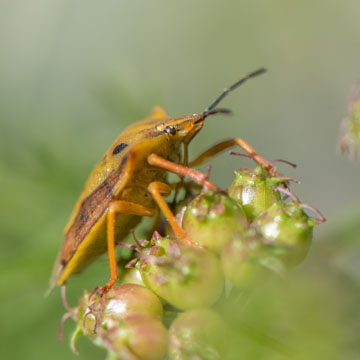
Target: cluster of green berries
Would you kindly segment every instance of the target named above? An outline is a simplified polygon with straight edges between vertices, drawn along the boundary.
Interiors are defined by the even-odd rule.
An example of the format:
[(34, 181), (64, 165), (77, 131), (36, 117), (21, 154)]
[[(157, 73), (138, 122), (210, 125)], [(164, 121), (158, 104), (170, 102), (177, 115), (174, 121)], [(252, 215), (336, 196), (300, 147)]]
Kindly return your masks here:
[(109, 359), (138, 359), (207, 360), (226, 359), (226, 332), (230, 331), (227, 322), (216, 309), (220, 299), (226, 298), (229, 288), (248, 292), (275, 276), (285, 277), (288, 270), (302, 262), (305, 258), (311, 245), (314, 225), (324, 220), (310, 217), (304, 210), (308, 205), (303, 204), (289, 191), (289, 178), (280, 176), (274, 171), (265, 170), (260, 164), (253, 170), (245, 168), (235, 173), (235, 179), (225, 192), (205, 189), (178, 202), (175, 210), (178, 223), (194, 243), (190, 245), (175, 237), (170, 228), (165, 235), (155, 232), (150, 240), (137, 240), (132, 259), (127, 265), (121, 284), (103, 295), (96, 292), (90, 295), (86, 292), (78, 308), (71, 313), (78, 324), (73, 340), (81, 333), (109, 351)]
[(352, 157), (357, 157), (360, 152), (360, 82), (357, 82), (353, 87), (350, 94), (348, 102), (347, 111), (346, 117), (342, 120), (339, 133), (339, 137), (338, 146), (339, 150), (343, 153), (348, 153)]

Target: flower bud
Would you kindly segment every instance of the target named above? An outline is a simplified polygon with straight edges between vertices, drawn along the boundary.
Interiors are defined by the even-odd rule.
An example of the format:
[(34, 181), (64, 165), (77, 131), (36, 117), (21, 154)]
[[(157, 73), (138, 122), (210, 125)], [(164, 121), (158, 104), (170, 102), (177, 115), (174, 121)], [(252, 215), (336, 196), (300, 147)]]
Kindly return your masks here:
[(229, 187), (228, 190), (229, 196), (238, 202), (243, 208), (248, 219), (252, 221), (252, 220), (263, 212), (273, 204), (281, 200), (279, 192), (274, 189), (274, 186), (284, 181), (278, 178), (270, 176), (267, 171), (260, 166), (258, 166), (252, 171), (247, 169), (240, 171), (235, 171), (235, 179)]
[(160, 320), (148, 315), (131, 315), (120, 321), (110, 319), (109, 324), (106, 330), (102, 332), (100, 343), (109, 350), (112, 358), (126, 360), (162, 360), (166, 354), (167, 350), (168, 338), (167, 330)]
[(84, 334), (95, 338), (99, 327), (106, 328), (108, 319), (115, 320), (120, 320), (132, 315), (147, 315), (161, 319), (163, 314), (162, 304), (158, 297), (148, 288), (135, 284), (124, 284), (114, 287), (101, 296), (98, 291), (90, 295), (86, 291), (81, 301), (77, 312), (78, 316), (78, 322), (83, 328)]
[(224, 275), (233, 285), (241, 289), (248, 290), (254, 288), (268, 279), (271, 275), (272, 271), (282, 275), (285, 271), (284, 266), (281, 261), (276, 257), (271, 246), (263, 243), (263, 239), (260, 236), (253, 233), (247, 233), (234, 239), (225, 245), (221, 255), (221, 262)]
[(172, 360), (188, 360), (192, 359), (213, 360), (219, 360), (224, 359), (224, 351), (226, 347), (224, 343), (226, 336), (226, 331), (227, 327), (225, 321), (215, 311), (208, 309), (196, 309), (189, 310), (179, 315), (172, 324), (169, 330), (169, 355)]
[(208, 250), (187, 245), (180, 240), (159, 237), (153, 238), (151, 247), (143, 250), (141, 255), (141, 259), (136, 266), (139, 270), (142, 276), (143, 282), (159, 296), (167, 301), (172, 305), (180, 309), (187, 309), (210, 306), (215, 303), (222, 293), (224, 279), (223, 278), (220, 263), (216, 256)]
[(182, 222), (182, 226), (186, 233), (193, 241), (206, 246), (207, 248), (216, 252), (220, 252), (224, 245), (236, 235), (244, 232), (248, 225), (244, 211), (237, 203), (226, 195), (219, 192), (209, 191), (201, 193), (190, 202), (185, 210)]
[(305, 258), (311, 246), (314, 223), (314, 219), (309, 217), (303, 210), (299, 201), (294, 201), (287, 203), (275, 203), (262, 214), (254, 220), (252, 226), (258, 234), (264, 238), (264, 243), (271, 244), (277, 251), (280, 258), (284, 261), (287, 266), (292, 267), (302, 262)]

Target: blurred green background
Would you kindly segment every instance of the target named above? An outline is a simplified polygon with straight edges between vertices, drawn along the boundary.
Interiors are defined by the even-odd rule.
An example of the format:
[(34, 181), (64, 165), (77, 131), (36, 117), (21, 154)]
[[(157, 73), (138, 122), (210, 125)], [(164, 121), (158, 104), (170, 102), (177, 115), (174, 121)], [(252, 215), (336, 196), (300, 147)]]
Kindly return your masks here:
[[(320, 209), (329, 221), (316, 230), (314, 245), (309, 258), (282, 283), (269, 285), (255, 294), (246, 311), (247, 323), (293, 348), (298, 359), (358, 359), (360, 355), (359, 289), (360, 281), (360, 164), (337, 156), (335, 150), (339, 122), (345, 115), (347, 94), (360, 73), (360, 2), (356, 0), (284, 1), (252, 0), (216, 1), (212, 0), (92, 1), (1, 0), (0, 5), (0, 228), (1, 239), (0, 264), (1, 359), (75, 359), (66, 343), (73, 326), (70, 321), (65, 326), (65, 344), (57, 344), (57, 328), (63, 309), (58, 290), (44, 298), (53, 263), (62, 240), (63, 228), (88, 174), (106, 149), (126, 126), (145, 117), (154, 105), (162, 105), (171, 116), (201, 112), (223, 88), (245, 74), (262, 66), (269, 68), (267, 74), (248, 83), (224, 100), (222, 106), (231, 108), (235, 115), (212, 117), (192, 144), (191, 152), (193, 156), (211, 144), (231, 136), (242, 136), (268, 159), (283, 158), (299, 164), (296, 170), (280, 165), (281, 170), (288, 175), (297, 177), (302, 184), (291, 187), (302, 200)], [(102, 259), (84, 274), (69, 283), (69, 300), (73, 305), (84, 287), (91, 288), (108, 280), (108, 264)], [(255, 335), (242, 338), (243, 357), (247, 359), (283, 359), (288, 355)], [(233, 170), (252, 162), (224, 154), (213, 162), (212, 179), (223, 187), (230, 183)], [(102, 359), (105, 354), (84, 340), (79, 340), (80, 359)]]

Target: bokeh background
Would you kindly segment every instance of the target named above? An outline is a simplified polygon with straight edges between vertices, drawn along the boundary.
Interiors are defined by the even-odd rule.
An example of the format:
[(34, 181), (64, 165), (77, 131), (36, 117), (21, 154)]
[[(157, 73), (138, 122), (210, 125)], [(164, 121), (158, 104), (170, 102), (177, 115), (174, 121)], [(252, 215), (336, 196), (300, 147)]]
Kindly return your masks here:
[[(245, 320), (254, 328), (295, 349), (297, 359), (358, 359), (360, 355), (359, 291), (360, 279), (360, 164), (338, 156), (335, 150), (338, 126), (346, 111), (346, 99), (352, 85), (360, 76), (360, 2), (356, 0), (294, 0), (262, 0), (104, 1), (0, 0), (0, 7), (0, 270), (0, 357), (6, 359), (75, 359), (67, 344), (73, 325), (70, 320), (64, 328), (65, 344), (57, 344), (57, 328), (63, 309), (58, 290), (44, 298), (51, 269), (62, 239), (63, 228), (87, 176), (102, 154), (124, 127), (145, 117), (154, 105), (162, 105), (171, 116), (201, 112), (223, 88), (248, 72), (264, 66), (269, 69), (267, 74), (251, 81), (224, 100), (222, 106), (233, 109), (232, 117), (217, 116), (209, 119), (201, 134), (192, 143), (191, 152), (193, 156), (211, 144), (232, 136), (242, 136), (268, 159), (283, 158), (299, 164), (296, 170), (280, 165), (282, 172), (299, 179), (302, 184), (291, 187), (302, 200), (320, 209), (329, 220), (315, 231), (314, 246), (308, 259), (290, 275), (286, 282), (268, 286), (258, 291), (248, 306)], [(289, 354), (250, 332), (241, 339), (244, 359), (285, 359)], [(108, 280), (108, 265), (103, 259), (69, 284), (69, 300), (73, 305), (84, 287), (91, 288)], [(230, 183), (233, 170), (252, 162), (224, 154), (213, 162), (212, 179), (223, 187)], [(80, 359), (103, 359), (105, 353), (84, 339), (79, 341)]]

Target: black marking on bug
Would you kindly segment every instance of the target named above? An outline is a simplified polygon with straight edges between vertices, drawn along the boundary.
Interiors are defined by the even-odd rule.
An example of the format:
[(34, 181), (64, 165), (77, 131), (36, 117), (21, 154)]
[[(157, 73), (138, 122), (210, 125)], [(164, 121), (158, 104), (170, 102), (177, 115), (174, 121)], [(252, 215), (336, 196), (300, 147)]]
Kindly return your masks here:
[(176, 134), (176, 130), (175, 127), (171, 126), (166, 126), (165, 130), (164, 130), (167, 134), (171, 135), (175, 135)]
[(117, 145), (114, 149), (112, 153), (114, 155), (118, 154), (119, 153), (129, 145), (125, 143), (120, 143), (122, 144)]
[(64, 266), (67, 264), (67, 261), (63, 259), (63, 260), (60, 261), (61, 265)]
[(81, 213), (80, 218), (81, 223), (85, 223), (89, 218), (89, 214), (87, 212), (85, 213)]

